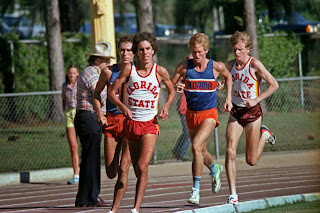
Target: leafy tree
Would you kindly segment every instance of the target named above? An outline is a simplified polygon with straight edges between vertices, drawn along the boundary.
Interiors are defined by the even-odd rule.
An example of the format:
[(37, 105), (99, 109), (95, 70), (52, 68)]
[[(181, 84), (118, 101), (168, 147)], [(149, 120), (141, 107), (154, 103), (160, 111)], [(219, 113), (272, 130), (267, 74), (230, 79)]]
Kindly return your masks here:
[[(177, 26), (181, 26), (187, 24), (189, 24), (194, 25), (199, 27), (201, 32), (205, 32), (207, 28), (208, 20), (212, 20), (213, 14), (214, 0), (199, 0), (195, 2), (196, 1), (190, 0), (176, 0), (175, 7), (175, 19)], [(212, 32), (212, 26), (210, 26)]]

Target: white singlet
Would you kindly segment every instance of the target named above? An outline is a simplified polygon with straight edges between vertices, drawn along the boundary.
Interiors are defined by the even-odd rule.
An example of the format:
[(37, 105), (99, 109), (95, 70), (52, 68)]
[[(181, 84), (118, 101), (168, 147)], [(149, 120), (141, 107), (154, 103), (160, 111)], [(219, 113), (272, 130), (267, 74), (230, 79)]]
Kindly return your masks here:
[(237, 105), (241, 107), (246, 107), (243, 99), (254, 99), (260, 95), (260, 81), (259, 81), (254, 77), (252, 75), (250, 71), (250, 66), (252, 62), (253, 58), (254, 57), (250, 57), (245, 66), (240, 70), (237, 69), (236, 64), (236, 59), (232, 67), (231, 72), (233, 84), (232, 97), (232, 102)]
[(135, 66), (133, 61), (132, 63), (131, 70), (129, 80), (123, 85), (124, 87), (122, 92), (124, 104), (132, 111), (132, 119), (136, 121), (149, 121), (153, 119), (157, 115), (158, 111), (158, 104), (160, 92), (160, 85), (159, 81), (157, 77), (157, 65), (158, 64), (154, 63), (149, 74), (144, 77), (139, 75)]

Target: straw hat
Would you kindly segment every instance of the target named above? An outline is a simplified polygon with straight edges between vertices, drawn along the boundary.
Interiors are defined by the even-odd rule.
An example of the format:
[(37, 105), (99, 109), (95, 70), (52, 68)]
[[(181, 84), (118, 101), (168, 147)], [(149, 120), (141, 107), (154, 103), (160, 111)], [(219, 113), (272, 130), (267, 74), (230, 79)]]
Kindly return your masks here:
[(106, 42), (100, 41), (98, 42), (96, 42), (94, 48), (94, 52), (92, 53), (85, 53), (88, 55), (103, 57), (115, 59), (117, 57), (111, 56), (111, 46), (110, 42)]

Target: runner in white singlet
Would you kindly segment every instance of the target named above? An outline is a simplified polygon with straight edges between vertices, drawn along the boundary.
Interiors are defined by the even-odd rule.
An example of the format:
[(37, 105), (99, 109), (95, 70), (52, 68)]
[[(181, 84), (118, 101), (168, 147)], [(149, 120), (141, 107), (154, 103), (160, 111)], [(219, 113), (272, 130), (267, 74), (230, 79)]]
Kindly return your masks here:
[[(232, 99), (233, 107), (230, 113), (226, 134), (227, 144), (226, 157), (225, 161), (226, 165), (226, 171), (229, 185), (230, 195), (226, 203), (233, 204), (238, 204), (238, 197), (236, 191), (236, 162), (235, 164), (237, 146), (241, 135), (245, 128), (246, 140), (246, 161), (251, 167), (257, 164), (262, 154), (266, 142), (267, 142), (273, 145), (276, 141), (275, 135), (265, 126), (261, 126), (262, 122), (262, 110), (260, 104), (260, 102), (270, 96), (277, 90), (279, 86), (276, 80), (259, 60), (250, 56), (253, 41), (251, 40), (249, 35), (245, 32), (237, 32), (231, 36), (230, 41), (235, 58), (227, 63), (226, 67), (231, 72), (233, 84)], [(263, 78), (269, 85), (267, 89), (262, 93), (260, 95), (260, 83)]]
[[(168, 109), (175, 96), (175, 90), (171, 81), (167, 70), (163, 67), (153, 63), (153, 56), (159, 48), (155, 36), (150, 33), (145, 32), (138, 33), (134, 36), (132, 49), (134, 53), (138, 58), (138, 62), (134, 66), (131, 64), (125, 67), (113, 84), (108, 92), (109, 97), (118, 107), (123, 113), (126, 118), (124, 126), (125, 136), (129, 141), (129, 147), (134, 169), (137, 179), (135, 201), (134, 207), (130, 212), (139, 212), (143, 197), (148, 181), (148, 166), (153, 154), (159, 132), (156, 115), (159, 95), (160, 82), (163, 82), (168, 92), (168, 97), (161, 110), (159, 116), (162, 120), (166, 120), (168, 116)], [(125, 89), (122, 89), (122, 100), (126, 100), (124, 105), (116, 96), (116, 90), (125, 82)]]

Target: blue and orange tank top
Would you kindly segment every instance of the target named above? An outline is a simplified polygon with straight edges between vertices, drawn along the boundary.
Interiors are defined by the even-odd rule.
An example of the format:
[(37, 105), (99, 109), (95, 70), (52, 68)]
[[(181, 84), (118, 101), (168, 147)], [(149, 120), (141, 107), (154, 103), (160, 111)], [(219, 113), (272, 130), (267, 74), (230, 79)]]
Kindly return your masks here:
[(187, 104), (187, 109), (194, 111), (201, 111), (209, 109), (216, 108), (217, 104), (217, 93), (216, 89), (217, 87), (217, 82), (214, 76), (213, 69), (213, 61), (214, 60), (210, 59), (206, 68), (203, 72), (199, 72), (195, 70), (193, 64), (193, 60), (189, 58), (188, 62), (188, 66), (186, 72), (186, 77), (184, 81), (185, 86), (184, 91), (186, 96)]

